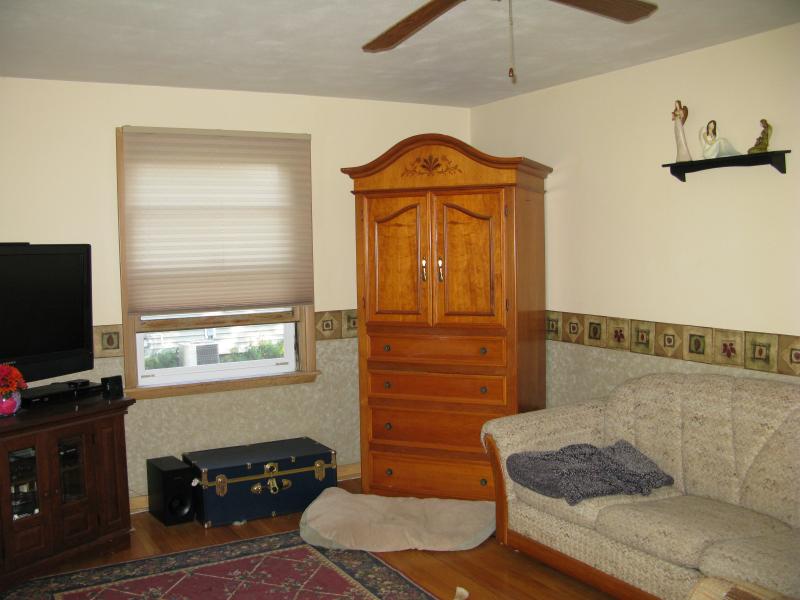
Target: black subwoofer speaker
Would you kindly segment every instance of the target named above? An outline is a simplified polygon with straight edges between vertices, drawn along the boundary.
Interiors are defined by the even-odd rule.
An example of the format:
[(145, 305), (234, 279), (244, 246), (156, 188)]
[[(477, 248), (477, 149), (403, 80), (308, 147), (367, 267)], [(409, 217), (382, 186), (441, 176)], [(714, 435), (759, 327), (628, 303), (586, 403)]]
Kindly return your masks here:
[(157, 458), (147, 459), (147, 468), (149, 511), (167, 526), (188, 522), (194, 518), (193, 492), (191, 483), (193, 478), (191, 467), (174, 456), (168, 456)]

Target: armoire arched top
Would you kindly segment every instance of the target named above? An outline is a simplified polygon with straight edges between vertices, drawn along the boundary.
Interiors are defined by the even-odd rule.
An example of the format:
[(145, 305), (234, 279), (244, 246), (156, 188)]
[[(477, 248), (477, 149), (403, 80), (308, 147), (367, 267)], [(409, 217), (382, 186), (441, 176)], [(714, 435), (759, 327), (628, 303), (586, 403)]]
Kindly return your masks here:
[(364, 165), (340, 169), (354, 180), (354, 192), (374, 189), (403, 189), (481, 185), (486, 183), (515, 185), (520, 184), (529, 176), (542, 180), (553, 170), (549, 167), (524, 157), (497, 157), (484, 153), (460, 140), (443, 134), (429, 133), (410, 137), (398, 143), (374, 160)]

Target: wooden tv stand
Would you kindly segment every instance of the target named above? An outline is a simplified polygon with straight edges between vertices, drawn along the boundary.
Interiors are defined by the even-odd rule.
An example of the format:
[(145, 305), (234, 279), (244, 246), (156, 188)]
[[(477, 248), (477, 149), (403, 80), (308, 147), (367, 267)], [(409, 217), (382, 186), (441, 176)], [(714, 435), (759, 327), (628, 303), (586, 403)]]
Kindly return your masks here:
[(124, 416), (135, 400), (128, 398), (109, 400), (97, 396), (22, 410), (12, 417), (0, 419), (0, 590), (39, 574), (56, 563), (97, 546), (126, 547), (130, 542), (130, 518), (125, 441)]

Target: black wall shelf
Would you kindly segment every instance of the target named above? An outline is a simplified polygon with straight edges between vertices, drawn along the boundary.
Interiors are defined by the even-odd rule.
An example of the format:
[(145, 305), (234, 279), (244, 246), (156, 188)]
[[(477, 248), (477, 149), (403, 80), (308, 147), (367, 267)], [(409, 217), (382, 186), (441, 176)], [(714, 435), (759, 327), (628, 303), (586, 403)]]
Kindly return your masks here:
[(671, 174), (684, 183), (686, 179), (686, 174), (703, 170), (726, 167), (741, 166), (771, 165), (781, 173), (786, 174), (785, 155), (791, 152), (791, 150), (780, 150), (751, 154), (747, 154), (709, 159), (662, 164), (662, 167), (668, 167)]

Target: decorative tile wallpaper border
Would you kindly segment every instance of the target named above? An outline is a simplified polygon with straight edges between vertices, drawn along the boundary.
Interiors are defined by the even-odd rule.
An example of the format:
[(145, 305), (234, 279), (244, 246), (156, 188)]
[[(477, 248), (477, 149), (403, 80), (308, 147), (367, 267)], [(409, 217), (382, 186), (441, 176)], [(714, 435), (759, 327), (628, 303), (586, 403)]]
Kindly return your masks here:
[[(315, 333), (317, 341), (331, 340), (357, 337), (358, 328), (356, 308), (347, 310), (315, 312)], [(118, 324), (93, 326), (93, 342), (95, 358), (105, 358), (119, 356), (123, 356), (122, 333), (122, 325)]]
[(351, 309), (347, 310), (315, 312), (315, 326), (316, 340), (321, 341), (357, 337), (358, 330), (357, 315), (357, 309)]
[[(546, 338), (551, 340), (678, 359), (789, 375), (800, 376), (800, 336), (723, 329), (556, 311), (546, 311)], [(315, 333), (317, 341), (331, 340), (357, 337), (357, 309), (315, 312)], [(122, 356), (122, 337), (121, 324), (94, 326), (95, 357)]]
[(123, 356), (122, 331), (122, 324), (113, 324), (111, 325), (102, 325), (93, 327), (93, 340), (94, 354), (95, 358), (106, 358), (110, 357)]
[(557, 311), (546, 311), (546, 339), (604, 348), (634, 352), (670, 358), (791, 375), (800, 376), (800, 336), (721, 329), (689, 325), (663, 323)]

